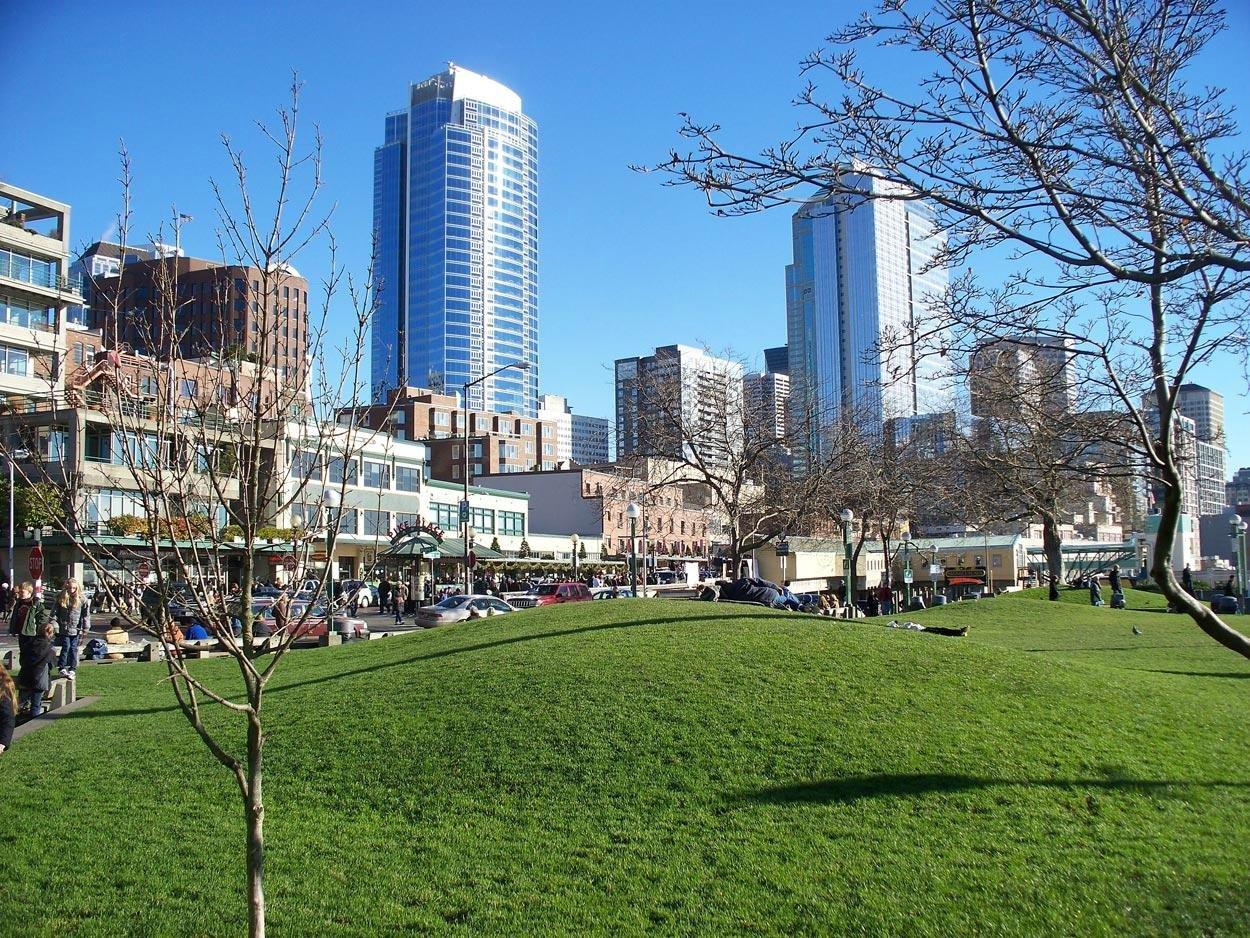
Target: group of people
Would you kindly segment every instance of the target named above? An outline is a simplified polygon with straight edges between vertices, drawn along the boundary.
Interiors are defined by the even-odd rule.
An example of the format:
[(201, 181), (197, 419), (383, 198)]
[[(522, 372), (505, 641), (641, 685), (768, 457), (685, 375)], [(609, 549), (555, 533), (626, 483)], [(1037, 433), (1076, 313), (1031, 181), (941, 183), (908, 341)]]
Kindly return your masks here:
[[(0, 664), (0, 754), (11, 746), (13, 730), (21, 713), (26, 713), (30, 719), (41, 715), (45, 697), (51, 685), (51, 670), (55, 665), (63, 677), (74, 677), (77, 669), (79, 640), (90, 630), (90, 612), (89, 605), (77, 580), (71, 579), (66, 581), (55, 602), (51, 614), (36, 592), (34, 583), (30, 580), (20, 583), (12, 593), (6, 611), (9, 633), (18, 639), (19, 672), (16, 681)], [(55, 652), (53, 637), (58, 636), (60, 653)]]

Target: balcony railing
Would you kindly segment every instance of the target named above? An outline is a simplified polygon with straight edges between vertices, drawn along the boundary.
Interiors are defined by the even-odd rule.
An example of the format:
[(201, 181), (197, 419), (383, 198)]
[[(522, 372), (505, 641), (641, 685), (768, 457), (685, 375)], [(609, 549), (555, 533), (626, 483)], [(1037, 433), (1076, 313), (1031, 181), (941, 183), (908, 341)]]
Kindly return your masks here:
[(82, 289), (81, 278), (63, 276), (56, 269), (55, 262), (49, 261), (7, 249), (0, 251), (0, 276), (15, 281), (55, 290), (59, 292), (81, 295)]

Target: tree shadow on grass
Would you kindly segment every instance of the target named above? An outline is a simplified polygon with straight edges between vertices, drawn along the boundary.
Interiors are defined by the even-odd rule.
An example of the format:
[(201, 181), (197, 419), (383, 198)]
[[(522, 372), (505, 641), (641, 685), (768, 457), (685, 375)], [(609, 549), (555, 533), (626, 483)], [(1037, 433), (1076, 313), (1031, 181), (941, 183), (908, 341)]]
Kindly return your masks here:
[(1072, 791), (1100, 790), (1145, 793), (1149, 792), (1181, 795), (1184, 788), (1250, 788), (1248, 781), (1228, 781), (1148, 780), (1118, 777), (1079, 779), (1006, 779), (939, 773), (879, 774), (820, 780), (769, 787), (735, 796), (731, 800), (739, 804), (790, 805), (813, 804), (846, 804), (873, 797), (908, 797), (935, 794), (951, 794), (1002, 787), (1048, 788)]
[(1164, 674), (1197, 677), (1240, 679), (1250, 679), (1250, 671), (1235, 672), (1231, 671), (1201, 671), (1143, 668), (1125, 668), (1131, 670), (1147, 673)]

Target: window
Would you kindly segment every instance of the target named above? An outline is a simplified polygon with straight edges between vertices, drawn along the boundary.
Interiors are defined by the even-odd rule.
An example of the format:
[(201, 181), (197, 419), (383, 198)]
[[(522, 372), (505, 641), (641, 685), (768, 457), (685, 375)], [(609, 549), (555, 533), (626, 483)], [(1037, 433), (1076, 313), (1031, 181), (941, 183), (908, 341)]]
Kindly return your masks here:
[(355, 458), (348, 460), (343, 457), (337, 456), (330, 458), (327, 462), (327, 474), (326, 479), (328, 483), (356, 485), (358, 480), (357, 464)]
[(0, 346), (0, 370), (10, 375), (26, 377), (30, 375), (29, 356), (27, 350), (5, 346)]
[(364, 535), (369, 536), (388, 536), (390, 531), (389, 520), (389, 512), (377, 510), (364, 510)]
[(397, 529), (409, 525), (417, 525), (419, 516), (415, 513), (401, 512), (394, 512), (394, 524)]
[(524, 513), (511, 511), (499, 511), (499, 533), (504, 535), (521, 536), (525, 534)]
[(321, 480), (322, 470), (319, 454), (308, 452), (298, 451), (292, 456), (291, 465), (291, 473), (294, 478)]
[(495, 533), (495, 513), (493, 510), (473, 507), (471, 510), (471, 525), (476, 532), (481, 533), (487, 533), (491, 534)]
[(83, 342), (75, 342), (73, 348), (73, 360), (75, 364), (82, 364), (85, 359), (85, 348)]
[(364, 486), (373, 489), (390, 489), (390, 478), (389, 465), (386, 463), (364, 460)]
[(450, 425), (450, 416), (448, 412), (440, 411), (434, 411), (434, 426), (445, 427)]
[(184, 378), (179, 380), (179, 396), (188, 399), (196, 399), (198, 387), (195, 379), (190, 379)]
[(420, 491), (420, 487), (422, 471), (420, 468), (399, 465), (395, 466), (395, 486), (398, 491), (415, 492)]
[(431, 508), (434, 518), (434, 523), (440, 528), (447, 530), (454, 530), (459, 526), (458, 514), (458, 506), (454, 504), (431, 503)]
[(338, 511), (338, 533), (344, 535), (354, 535), (358, 533), (358, 519), (359, 511), (356, 509), (351, 509), (343, 508)]

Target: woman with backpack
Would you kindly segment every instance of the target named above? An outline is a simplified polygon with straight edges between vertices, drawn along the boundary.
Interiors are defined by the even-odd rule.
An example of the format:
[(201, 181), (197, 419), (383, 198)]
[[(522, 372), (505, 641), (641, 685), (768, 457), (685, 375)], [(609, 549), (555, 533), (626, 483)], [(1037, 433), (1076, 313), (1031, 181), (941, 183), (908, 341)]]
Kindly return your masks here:
[(15, 683), (4, 666), (0, 663), (0, 756), (10, 748), (18, 710), (18, 693)]
[(44, 698), (50, 686), (49, 670), (55, 660), (55, 654), (52, 644), (53, 626), (45, 615), (43, 623), (39, 625), (37, 634), (26, 639), (20, 655), (21, 667), (17, 683), (20, 691), (20, 701), (22, 706), (29, 709), (29, 715), (32, 719), (42, 714)]
[(59, 629), (59, 639), (62, 645), (58, 661), (59, 674), (74, 678), (78, 661), (78, 646), (80, 635), (90, 631), (89, 606), (77, 580), (71, 578), (66, 581), (58, 599), (55, 609), (55, 614)]
[(10, 634), (19, 637), (19, 646), (23, 647), (28, 640), (36, 636), (41, 626), (49, 621), (49, 616), (45, 607), (34, 598), (34, 581), (26, 580), (17, 587), (16, 598), (10, 619)]

